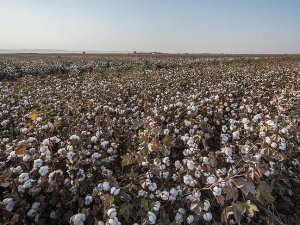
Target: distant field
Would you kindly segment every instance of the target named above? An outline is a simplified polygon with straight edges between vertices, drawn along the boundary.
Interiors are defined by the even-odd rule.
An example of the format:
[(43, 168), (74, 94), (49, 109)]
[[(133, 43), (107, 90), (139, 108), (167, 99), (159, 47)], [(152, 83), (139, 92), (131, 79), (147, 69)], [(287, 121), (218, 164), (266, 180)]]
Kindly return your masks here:
[(0, 224), (122, 224), (300, 224), (300, 142), (300, 55), (224, 55), (116, 54), (62, 54), (31, 54), (13, 55), (0, 55), (0, 203)]

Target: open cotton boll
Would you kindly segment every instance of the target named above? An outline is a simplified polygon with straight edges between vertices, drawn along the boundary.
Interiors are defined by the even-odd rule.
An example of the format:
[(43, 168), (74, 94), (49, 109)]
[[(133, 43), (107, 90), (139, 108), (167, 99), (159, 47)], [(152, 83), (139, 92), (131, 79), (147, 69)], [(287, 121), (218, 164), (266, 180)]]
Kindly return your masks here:
[(194, 216), (193, 215), (189, 215), (187, 218), (187, 223), (190, 224), (194, 221)]
[(111, 194), (114, 195), (118, 195), (120, 192), (120, 188), (112, 187), (110, 191)]
[(93, 200), (92, 196), (88, 195), (85, 197), (85, 205), (90, 205), (93, 201)]
[(211, 205), (209, 201), (210, 200), (205, 200), (204, 203), (203, 209), (206, 211), (208, 211)]
[(27, 181), (28, 179), (29, 181), (29, 174), (27, 173), (21, 173), (19, 176), (18, 182), (19, 181), (21, 183), (23, 183)]
[(75, 141), (79, 141), (80, 139), (80, 137), (76, 135), (71, 135), (69, 139)]
[(148, 214), (148, 220), (150, 224), (155, 224), (156, 222), (156, 216), (153, 212), (149, 211), (148, 210), (147, 216)]
[(208, 222), (209, 221), (212, 219), (212, 214), (209, 212), (207, 212), (203, 214), (203, 219)]
[(41, 168), (40, 166), (39, 172), (41, 176), (45, 176), (48, 172), (49, 168), (48, 166), (42, 166)]
[(85, 214), (81, 213), (80, 213), (73, 215), (70, 219), (71, 223), (72, 221), (74, 225), (84, 225), (84, 223), (86, 219), (86, 218)]
[(115, 208), (111, 208), (107, 211), (107, 215), (111, 218), (113, 218), (117, 216), (117, 213)]
[(211, 176), (207, 177), (206, 185), (207, 184), (214, 184), (216, 182), (216, 178), (214, 176)]
[(161, 204), (159, 201), (157, 201), (154, 203), (153, 210), (155, 211), (159, 211)]
[(4, 199), (3, 199), (2, 203), (5, 207), (5, 209), (9, 212), (11, 212), (12, 211), (14, 207), (14, 203), (13, 198), (6, 198)]
[(221, 195), (222, 189), (217, 186), (216, 185), (213, 189), (213, 193), (216, 197), (217, 196)]

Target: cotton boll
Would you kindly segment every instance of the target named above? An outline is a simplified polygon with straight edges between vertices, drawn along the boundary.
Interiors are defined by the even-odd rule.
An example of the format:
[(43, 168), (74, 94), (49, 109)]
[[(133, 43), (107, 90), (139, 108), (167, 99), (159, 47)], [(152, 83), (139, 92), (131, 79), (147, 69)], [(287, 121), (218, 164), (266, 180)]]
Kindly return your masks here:
[(39, 172), (41, 176), (45, 176), (48, 172), (49, 168), (48, 166), (42, 166), (41, 168), (40, 166)]
[(187, 223), (190, 224), (194, 221), (194, 216), (193, 215), (189, 215), (187, 218)]
[(35, 161), (34, 159), (34, 168), (38, 168), (42, 166), (43, 162), (44, 161), (40, 159), (36, 159)]
[(88, 195), (85, 197), (85, 205), (90, 205), (93, 201), (93, 200), (92, 196)]
[(118, 195), (120, 192), (120, 188), (112, 187), (110, 191), (111, 194), (114, 195)]
[(84, 223), (86, 219), (86, 218), (85, 214), (81, 213), (77, 213), (79, 214), (76, 214), (70, 218), (70, 221), (72, 221), (74, 225), (84, 225)]
[(115, 208), (111, 208), (107, 211), (107, 215), (111, 218), (113, 218), (117, 216), (117, 213)]
[(213, 193), (216, 197), (217, 196), (221, 195), (222, 189), (217, 186), (216, 185), (213, 189)]
[(211, 205), (209, 201), (210, 200), (206, 200), (204, 201), (204, 205), (203, 209), (206, 211), (208, 211)]
[(149, 211), (148, 210), (147, 216), (148, 214), (148, 220), (150, 224), (155, 224), (156, 222), (156, 216), (153, 212)]
[(19, 176), (18, 182), (19, 181), (21, 183), (23, 183), (27, 181), (28, 179), (29, 181), (29, 174), (27, 173), (21, 173)]
[(161, 204), (159, 201), (157, 201), (154, 203), (153, 210), (155, 211), (159, 211)]
[(206, 184), (214, 184), (216, 182), (216, 178), (213, 176), (209, 176), (207, 179)]
[(207, 212), (203, 214), (203, 219), (208, 222), (209, 221), (212, 219), (212, 214), (209, 212)]

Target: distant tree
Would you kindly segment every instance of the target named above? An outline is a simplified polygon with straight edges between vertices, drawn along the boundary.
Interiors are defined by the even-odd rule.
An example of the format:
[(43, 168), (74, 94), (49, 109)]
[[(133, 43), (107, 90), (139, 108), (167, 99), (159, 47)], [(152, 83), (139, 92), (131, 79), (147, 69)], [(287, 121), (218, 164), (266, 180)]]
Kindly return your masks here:
[(135, 51), (133, 51), (133, 54), (137, 54), (137, 52)]
[(81, 53), (85, 54), (87, 52), (84, 51)]

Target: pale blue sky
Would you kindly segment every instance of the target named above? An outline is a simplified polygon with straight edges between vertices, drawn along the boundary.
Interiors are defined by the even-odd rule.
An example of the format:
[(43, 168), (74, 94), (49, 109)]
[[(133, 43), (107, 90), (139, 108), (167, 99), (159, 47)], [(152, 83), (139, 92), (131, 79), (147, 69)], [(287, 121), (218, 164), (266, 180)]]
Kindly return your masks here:
[(128, 50), (147, 51), (178, 52), (247, 53), (300, 53), (300, 0), (105, 0), (0, 0), (0, 49), (54, 49), (77, 50), (124, 51)]

